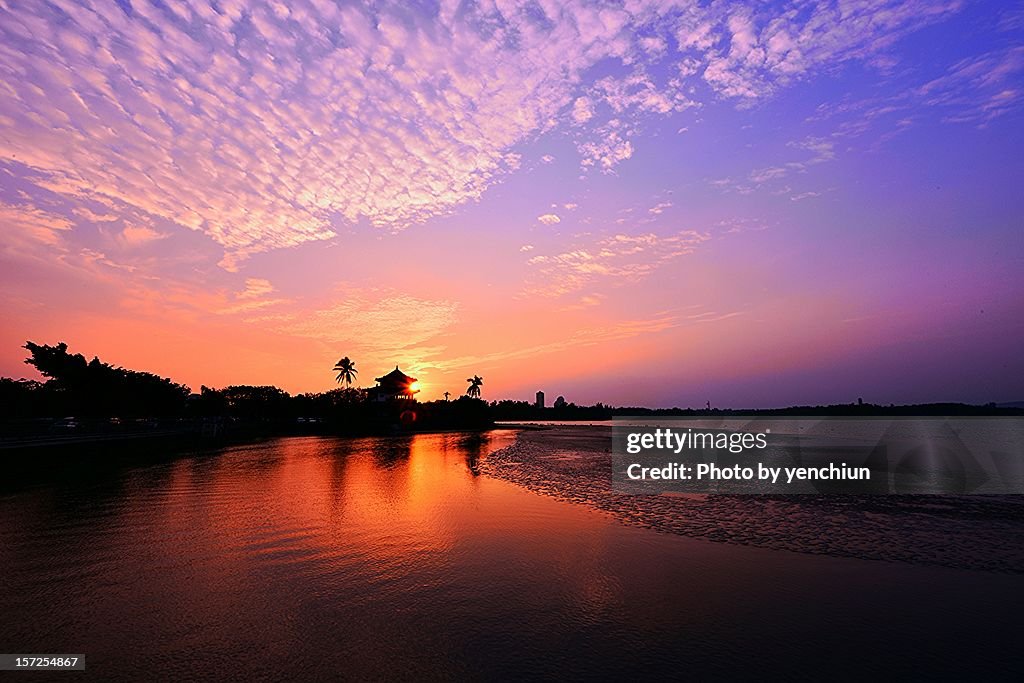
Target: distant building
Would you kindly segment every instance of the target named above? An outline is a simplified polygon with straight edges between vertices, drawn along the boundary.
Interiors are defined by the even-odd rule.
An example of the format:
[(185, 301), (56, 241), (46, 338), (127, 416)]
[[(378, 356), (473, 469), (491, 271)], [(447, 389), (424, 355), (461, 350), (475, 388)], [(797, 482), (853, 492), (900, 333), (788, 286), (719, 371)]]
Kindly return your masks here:
[(396, 400), (413, 400), (415, 395), (420, 390), (411, 387), (418, 380), (403, 373), (396, 364), (395, 370), (381, 377), (375, 378), (378, 385), (368, 391), (372, 400), (380, 402)]
[(536, 394), (535, 406), (538, 408), (545, 408), (545, 396), (543, 391), (538, 391)]

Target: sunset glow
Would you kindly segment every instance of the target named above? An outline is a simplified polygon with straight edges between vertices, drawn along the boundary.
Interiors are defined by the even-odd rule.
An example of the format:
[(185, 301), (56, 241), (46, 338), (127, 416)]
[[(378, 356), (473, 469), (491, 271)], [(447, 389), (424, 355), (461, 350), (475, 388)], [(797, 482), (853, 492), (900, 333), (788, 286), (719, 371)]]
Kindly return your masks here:
[(537, 389), (579, 403), (664, 406), (764, 406), (866, 400), (889, 402), (1022, 400), (1024, 309), (1023, 141), (1024, 13), (1018, 4), (959, 0), (747, 2), (656, 1), (459, 3), (208, 2), (76, 1), (0, 3), (0, 376), (33, 377), (22, 344), (67, 342), (73, 352), (170, 377), (192, 387), (271, 383), (293, 393), (337, 387), (332, 367), (344, 355), (356, 361), (362, 387), (396, 366), (421, 380), (420, 401), (464, 394), (471, 376), (483, 376), (482, 398), (532, 400)]

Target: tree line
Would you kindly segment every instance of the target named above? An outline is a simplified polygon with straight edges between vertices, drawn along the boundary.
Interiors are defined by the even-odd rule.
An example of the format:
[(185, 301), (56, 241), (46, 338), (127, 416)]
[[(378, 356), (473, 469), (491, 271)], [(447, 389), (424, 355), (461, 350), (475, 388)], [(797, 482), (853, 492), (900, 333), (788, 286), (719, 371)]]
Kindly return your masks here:
[(275, 386), (232, 385), (219, 389), (202, 386), (198, 394), (193, 394), (189, 387), (152, 373), (131, 370), (69, 352), (67, 344), (41, 345), (28, 341), (24, 347), (31, 356), (24, 362), (36, 368), (45, 381), (0, 378), (0, 418), (64, 417), (119, 418), (229, 418), (252, 421), (315, 419), (346, 425), (402, 420), (417, 420), (439, 426), (478, 424), (500, 421), (553, 420), (607, 420), (616, 416), (845, 415), (1022, 415), (1023, 409), (944, 403), (904, 406), (883, 406), (861, 402), (823, 406), (800, 406), (776, 409), (665, 408), (615, 407), (599, 403), (587, 407), (570, 402), (543, 408), (526, 401), (502, 400), (487, 403), (479, 398), (483, 379), (476, 375), (467, 379), (466, 394), (451, 402), (447, 391), (444, 401), (376, 403), (370, 400), (368, 390), (353, 386), (358, 372), (353, 361), (346, 356), (334, 367), (340, 387), (334, 390), (293, 395)]
[(310, 392), (293, 395), (273, 385), (231, 385), (220, 389), (202, 386), (197, 394), (187, 386), (151, 373), (126, 369), (70, 352), (64, 341), (55, 345), (37, 344), (30, 341), (23, 347), (30, 353), (25, 362), (33, 367), (44, 377), (44, 381), (0, 378), (0, 417), (5, 418), (138, 418), (226, 418), (255, 423), (307, 421), (354, 429), (360, 425), (378, 425), (394, 423), (428, 423), (432, 426), (467, 426), (491, 422), (488, 405), (478, 398), (483, 380), (478, 375), (470, 379), (466, 396), (454, 401), (376, 403), (372, 401), (369, 390), (353, 386), (357, 372), (354, 361), (344, 357), (335, 367), (340, 388), (324, 392)]

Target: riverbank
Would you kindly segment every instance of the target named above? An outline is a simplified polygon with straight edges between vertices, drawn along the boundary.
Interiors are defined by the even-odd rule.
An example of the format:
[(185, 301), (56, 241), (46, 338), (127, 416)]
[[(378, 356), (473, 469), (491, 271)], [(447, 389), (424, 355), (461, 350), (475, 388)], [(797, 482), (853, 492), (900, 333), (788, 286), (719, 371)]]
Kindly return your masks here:
[(797, 552), (1008, 573), (1024, 573), (1024, 496), (733, 496), (708, 494), (644, 496), (620, 494), (611, 490), (611, 429), (605, 426), (537, 426), (520, 430), (515, 443), (488, 456), (482, 466), (485, 473), (553, 497), (603, 511), (625, 523), (689, 537)]
[(483, 432), (495, 426), (489, 421), (465, 424), (460, 421), (367, 421), (356, 424), (341, 424), (333, 421), (314, 419), (249, 421), (232, 419), (186, 419), (178, 418), (123, 421), (115, 419), (86, 419), (66, 418), (15, 422), (0, 422), (0, 452), (8, 456), (29, 455), (64, 455), (97, 454), (107, 451), (118, 451), (123, 446), (134, 449), (155, 447), (160, 450), (195, 450), (261, 441), (267, 439), (297, 436), (346, 437), (402, 436), (416, 433)]

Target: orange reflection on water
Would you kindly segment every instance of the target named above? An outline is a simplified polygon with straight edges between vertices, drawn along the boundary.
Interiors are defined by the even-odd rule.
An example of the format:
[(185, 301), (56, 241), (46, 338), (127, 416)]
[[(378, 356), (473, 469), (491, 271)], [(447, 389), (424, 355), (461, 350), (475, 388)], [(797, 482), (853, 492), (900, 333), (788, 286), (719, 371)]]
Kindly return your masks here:
[(621, 535), (629, 532), (598, 512), (539, 496), (510, 483), (479, 475), (480, 462), (492, 450), (513, 442), (514, 432), (497, 430), (487, 434), (432, 434), (366, 439), (287, 438), (176, 461), (158, 485), (158, 505), (149, 497), (135, 498), (125, 516), (158, 515), (146, 543), (147, 552), (159, 556), (160, 574), (148, 580), (148, 588), (160, 595), (174, 595), (160, 609), (182, 623), (196, 619), (188, 605), (203, 605), (202, 618), (219, 623), (225, 638), (253, 593), (300, 607), (311, 599), (334, 605), (334, 609), (360, 609), (364, 601), (447, 603), (475, 614), (493, 609), (501, 595), (516, 593), (523, 608), (544, 611), (553, 606), (588, 622), (611, 618), (629, 602), (622, 576), (639, 570), (630, 554), (620, 552)]
[(1000, 643), (1011, 640), (1017, 616), (1004, 596), (1015, 594), (1019, 578), (992, 574), (973, 581), (968, 573), (787, 553), (693, 540), (626, 527), (585, 506), (568, 504), (477, 473), (488, 451), (508, 441), (507, 432), (481, 436), (450, 434), (371, 439), (289, 438), (143, 466), (117, 467), (0, 497), (0, 612), (17, 616), (0, 626), (0, 636), (41, 652), (56, 639), (90, 656), (90, 667), (106, 672), (124, 670), (123, 680), (140, 680), (157, 668), (169, 678), (191, 680), (217, 670), (227, 678), (259, 679), (285, 669), (296, 678), (494, 678), (511, 672), (534, 678), (539, 671), (570, 670), (598, 679), (614, 669), (678, 672), (696, 657), (717, 655), (742, 632), (752, 650), (730, 649), (730, 656), (758, 666), (821, 634), (820, 622), (794, 616), (827, 614), (840, 642), (863, 633), (863, 624), (904, 633), (949, 620), (949, 642), (935, 644), (931, 657), (954, 653), (964, 626)]

